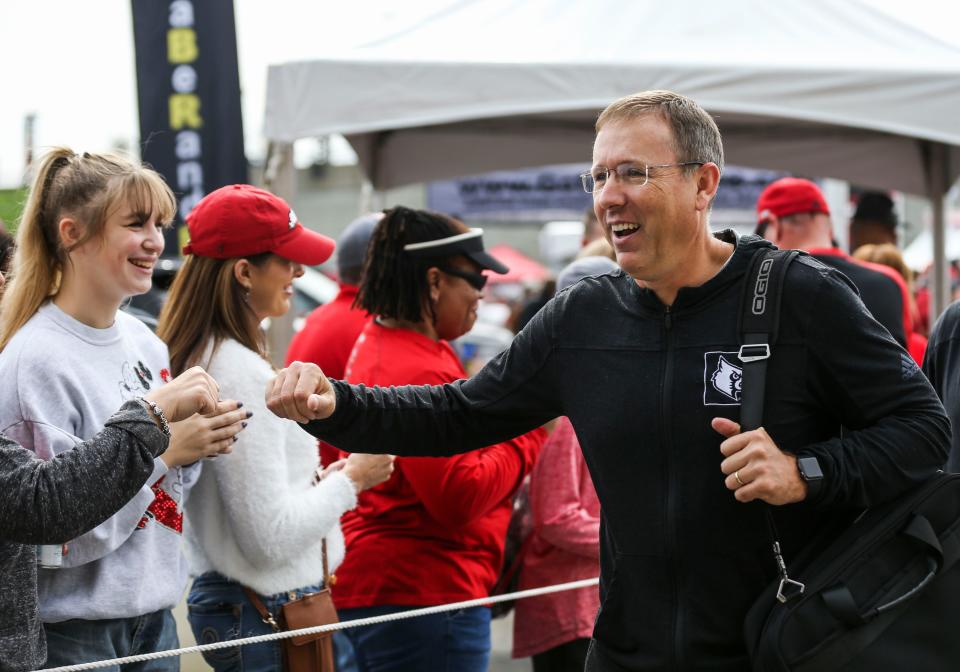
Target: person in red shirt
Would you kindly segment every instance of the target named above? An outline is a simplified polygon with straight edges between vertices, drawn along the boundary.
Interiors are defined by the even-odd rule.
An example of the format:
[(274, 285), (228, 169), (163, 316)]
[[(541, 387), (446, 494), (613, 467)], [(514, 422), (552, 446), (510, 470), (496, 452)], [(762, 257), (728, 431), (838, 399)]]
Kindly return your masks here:
[[(370, 213), (357, 218), (344, 229), (337, 242), (337, 269), (340, 285), (338, 294), (332, 301), (317, 308), (309, 315), (302, 330), (295, 334), (288, 348), (286, 356), (286, 367), (293, 361), (311, 362), (317, 364), (329, 377), (343, 379), (347, 361), (354, 344), (364, 327), (373, 318), (365, 310), (355, 307), (354, 303), (362, 276), (367, 247), (372, 233), (383, 213)], [(338, 459), (338, 450), (320, 441), (321, 463), (327, 467)]]
[[(342, 518), (348, 553), (340, 568), (334, 597), (342, 621), (488, 596), (500, 570), (514, 493), (533, 466), (547, 434), (540, 428), (518, 438), (452, 458), (397, 458), (393, 475), (387, 482), (360, 495), (357, 509)], [(377, 317), (363, 329), (347, 364), (346, 381), (369, 385), (440, 384), (467, 377), (449, 342), (472, 328), (486, 279), (483, 268), (504, 274), (508, 269), (483, 250), (482, 233), (444, 215), (398, 207), (387, 212), (375, 230), (369, 247), (367, 268), (358, 293), (358, 305)], [(464, 672), (487, 672), (490, 647), (490, 609), (480, 606), (455, 612), (348, 629), (360, 672), (457, 670)]]

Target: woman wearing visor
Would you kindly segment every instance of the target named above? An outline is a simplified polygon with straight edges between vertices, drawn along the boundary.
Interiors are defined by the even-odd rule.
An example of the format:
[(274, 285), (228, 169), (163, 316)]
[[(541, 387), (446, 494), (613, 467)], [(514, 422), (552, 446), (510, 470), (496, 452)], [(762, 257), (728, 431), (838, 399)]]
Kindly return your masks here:
[[(357, 508), (343, 516), (342, 526), (350, 552), (339, 570), (335, 598), (342, 621), (488, 596), (498, 576), (514, 493), (533, 465), (546, 435), (540, 429), (518, 438), (452, 458), (397, 458), (393, 475), (386, 482), (361, 494)], [(376, 317), (359, 336), (347, 365), (346, 380), (369, 385), (442, 384), (467, 376), (449, 341), (466, 333), (474, 324), (485, 281), (484, 268), (501, 274), (509, 270), (483, 250), (482, 232), (438, 213), (399, 207), (387, 211), (373, 233), (357, 303)], [(347, 630), (361, 672), (452, 670), (486, 672), (490, 648), (490, 609), (480, 607)]]

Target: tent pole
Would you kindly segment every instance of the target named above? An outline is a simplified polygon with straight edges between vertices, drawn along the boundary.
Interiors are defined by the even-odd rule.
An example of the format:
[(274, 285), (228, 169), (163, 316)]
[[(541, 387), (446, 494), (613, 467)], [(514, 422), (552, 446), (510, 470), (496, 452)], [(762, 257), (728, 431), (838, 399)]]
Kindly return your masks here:
[(385, 190), (377, 189), (369, 179), (364, 178), (361, 187), (359, 203), (360, 206), (359, 213), (361, 215), (372, 212), (376, 212), (385, 208), (386, 194)]
[(362, 180), (359, 203), (359, 216), (373, 211), (374, 206), (373, 203), (374, 190), (372, 182), (364, 176)]
[(265, 187), (273, 193), (290, 202), (294, 199), (296, 189), (296, 175), (293, 160), (293, 147), (291, 143), (271, 142), (268, 145), (263, 178)]
[[(293, 160), (293, 147), (291, 143), (279, 143), (269, 142), (263, 179), (266, 188), (289, 203), (293, 203), (296, 193), (296, 172)], [(267, 347), (271, 360), (276, 367), (283, 367), (286, 351), (294, 333), (293, 325), (294, 311), (290, 310), (285, 315), (272, 318), (266, 333)]]
[(947, 190), (947, 147), (941, 143), (928, 143), (926, 147), (928, 194), (931, 203), (932, 211), (933, 265), (931, 281), (932, 299), (930, 321), (931, 326), (946, 308), (949, 302), (948, 260), (946, 256), (946, 247), (945, 214), (944, 203)]

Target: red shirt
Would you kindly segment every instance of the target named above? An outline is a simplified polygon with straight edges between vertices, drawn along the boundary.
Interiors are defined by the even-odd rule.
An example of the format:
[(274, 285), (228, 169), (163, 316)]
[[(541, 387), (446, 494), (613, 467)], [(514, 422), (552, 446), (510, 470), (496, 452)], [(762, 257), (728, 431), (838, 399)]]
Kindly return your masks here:
[(908, 347), (908, 351), (917, 363), (922, 363), (924, 359), (928, 343), (928, 339), (920, 333), (912, 332), (909, 336)]
[[(360, 494), (357, 508), (345, 514), (341, 522), (347, 545), (346, 558), (337, 571), (338, 580), (334, 594), (338, 609), (387, 605), (424, 606), (488, 596), (501, 568), (505, 536), (512, 509), (512, 496), (533, 465), (547, 434), (540, 428), (515, 439), (450, 458), (397, 458), (394, 473), (387, 482)], [(375, 323), (367, 324), (356, 344), (347, 366), (346, 381), (369, 385), (440, 384), (467, 377), (451, 345), (408, 330), (386, 328)]]
[(327, 376), (337, 379), (343, 379), (347, 361), (354, 344), (366, 324), (371, 321), (371, 317), (362, 309), (351, 307), (358, 292), (358, 287), (350, 285), (341, 285), (337, 296), (329, 303), (318, 307), (308, 316), (304, 328), (294, 336), (287, 351), (286, 364), (296, 361), (311, 362), (317, 364)]
[[(328, 377), (343, 379), (347, 361), (354, 344), (365, 325), (371, 321), (371, 316), (362, 309), (351, 307), (358, 292), (358, 287), (344, 284), (333, 301), (317, 308), (309, 315), (303, 329), (294, 336), (287, 351), (286, 364), (296, 361), (316, 363)], [(339, 451), (323, 442), (319, 442), (322, 465), (327, 466), (337, 459)]]

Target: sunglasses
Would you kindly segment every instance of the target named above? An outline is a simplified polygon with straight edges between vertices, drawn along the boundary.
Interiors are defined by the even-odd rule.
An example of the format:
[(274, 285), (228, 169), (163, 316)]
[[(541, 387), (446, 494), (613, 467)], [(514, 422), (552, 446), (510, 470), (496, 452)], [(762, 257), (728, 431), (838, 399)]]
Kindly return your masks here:
[(481, 292), (486, 284), (488, 279), (485, 275), (461, 269), (443, 266), (439, 266), (439, 270), (443, 273), (463, 279), (475, 289)]

